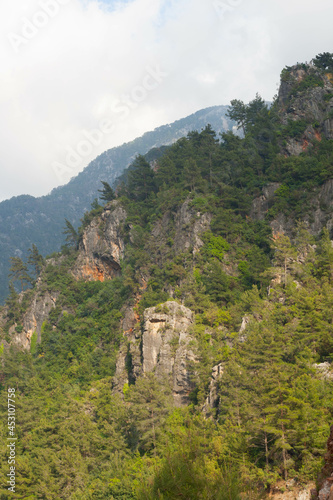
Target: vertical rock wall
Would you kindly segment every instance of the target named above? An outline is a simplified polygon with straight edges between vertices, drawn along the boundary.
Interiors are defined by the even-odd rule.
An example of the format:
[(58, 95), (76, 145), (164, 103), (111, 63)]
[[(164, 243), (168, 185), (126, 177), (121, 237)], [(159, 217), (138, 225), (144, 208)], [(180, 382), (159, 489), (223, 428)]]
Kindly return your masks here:
[[(149, 308), (144, 311), (142, 332), (139, 328), (132, 327), (125, 333), (129, 343), (124, 344), (119, 353), (115, 381), (115, 387), (119, 390), (122, 384), (128, 382), (130, 377), (137, 378), (147, 373), (154, 372), (159, 380), (169, 383), (172, 390), (175, 406), (188, 405), (190, 393), (194, 387), (195, 365), (197, 361), (194, 338), (189, 333), (193, 322), (194, 316), (191, 310), (173, 301), (169, 301), (156, 307)], [(124, 325), (129, 326), (129, 319), (134, 317), (128, 312), (125, 316)]]
[(73, 275), (78, 279), (83, 279), (89, 281), (100, 281), (117, 276), (120, 271), (120, 262), (124, 255), (125, 244), (121, 235), (121, 227), (127, 216), (125, 210), (115, 201), (107, 205), (104, 211), (101, 215), (101, 219), (94, 219), (86, 229), (83, 235), (78, 258), (73, 270)]

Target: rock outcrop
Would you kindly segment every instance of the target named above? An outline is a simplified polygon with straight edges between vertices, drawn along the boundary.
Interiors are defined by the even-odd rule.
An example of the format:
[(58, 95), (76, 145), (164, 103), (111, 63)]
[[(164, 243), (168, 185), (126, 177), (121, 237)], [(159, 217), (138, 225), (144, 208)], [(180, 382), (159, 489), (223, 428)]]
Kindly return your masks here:
[(313, 482), (306, 485), (297, 483), (294, 479), (287, 481), (279, 481), (272, 487), (268, 498), (271, 500), (312, 500), (312, 491), (314, 486)]
[(314, 367), (317, 371), (319, 377), (324, 380), (333, 380), (332, 364), (328, 362), (322, 362), (324, 363), (313, 364)]
[[(187, 252), (190, 248), (194, 254), (199, 251), (199, 250), (204, 244), (200, 237), (202, 233), (209, 230), (212, 216), (209, 212), (202, 213), (193, 207), (190, 206), (190, 200), (186, 200), (177, 211), (174, 216), (168, 212), (166, 212), (162, 220), (158, 221), (152, 231), (153, 243), (155, 243), (158, 252), (161, 246), (169, 241), (170, 231), (170, 225), (174, 222), (173, 250), (177, 253)], [(171, 218), (175, 217), (173, 222)]]
[(158, 307), (146, 309), (144, 313), (144, 329), (142, 339), (142, 367), (143, 373), (154, 371), (157, 377), (163, 380), (169, 378), (176, 406), (181, 406), (189, 402), (188, 396), (193, 388), (193, 370), (189, 369), (189, 363), (195, 363), (196, 359), (193, 349), (188, 345), (193, 340), (189, 334), (189, 330), (193, 321), (193, 315), (192, 311), (176, 302), (171, 301), (165, 303)]
[(288, 139), (285, 149), (285, 153), (289, 155), (298, 155), (304, 151), (316, 140), (321, 140), (323, 135), (328, 139), (333, 139), (333, 94), (332, 75), (323, 73), (322, 71), (311, 65), (304, 64), (300, 66), (297, 65), (283, 72), (278, 98), (280, 107), (280, 116), (283, 124), (287, 125), (289, 121), (298, 121), (303, 120), (308, 123), (301, 137), (293, 138)]
[[(330, 231), (333, 227), (333, 180), (327, 180), (313, 197), (310, 203), (311, 207), (311, 212), (305, 214), (303, 220), (306, 224), (309, 231), (312, 235), (318, 235), (324, 226)], [(269, 183), (263, 190), (263, 194), (253, 200), (250, 216), (256, 220), (262, 220), (266, 217), (267, 212), (273, 201), (275, 193), (279, 186), (279, 183)], [(291, 237), (295, 228), (295, 220), (291, 217), (287, 217), (283, 214), (279, 214), (275, 219), (271, 221), (271, 226), (274, 233), (284, 233)]]
[(174, 241), (174, 248), (177, 253), (184, 252), (191, 248), (194, 253), (198, 252), (203, 245), (200, 235), (205, 231), (209, 230), (212, 217), (211, 213), (203, 213), (189, 206), (190, 203), (188, 199), (183, 204), (178, 211), (175, 218), (176, 231)]
[(221, 363), (213, 367), (212, 371), (211, 378), (209, 385), (209, 391), (204, 405), (202, 410), (206, 416), (210, 416), (215, 408), (217, 408), (219, 402), (218, 389), (218, 381), (222, 378), (224, 370), (223, 364)]
[[(164, 381), (168, 381), (172, 390), (175, 406), (188, 405), (190, 393), (194, 387), (195, 365), (197, 361), (193, 345), (194, 341), (189, 332), (193, 322), (193, 314), (191, 310), (173, 301), (169, 301), (158, 306), (146, 309), (144, 312), (142, 332), (138, 327), (133, 327), (133, 321), (131, 328), (127, 333), (127, 340), (119, 351), (115, 381), (115, 387), (118, 391), (123, 383), (129, 383), (131, 376), (133, 381), (146, 373), (154, 372), (157, 378)], [(128, 312), (127, 324), (131, 315)]]
[(37, 342), (40, 343), (41, 339), (42, 325), (48, 318), (49, 314), (56, 304), (58, 294), (47, 291), (37, 291), (34, 296), (31, 304), (24, 315), (23, 320), (23, 328), (20, 333), (16, 333), (15, 325), (8, 331), (12, 339), (12, 343), (18, 345), (24, 349), (29, 349), (30, 347), (32, 335), (36, 332), (37, 338)]
[(330, 435), (327, 442), (327, 452), (325, 456), (325, 464), (318, 478), (318, 493), (313, 492), (313, 498), (317, 500), (333, 500), (333, 424), (330, 429)]
[[(295, 127), (293, 131), (289, 131), (284, 143), (281, 143), (281, 153), (285, 156), (296, 156), (307, 150), (310, 146), (324, 138), (333, 140), (333, 75), (323, 71), (311, 64), (298, 64), (284, 70), (281, 75), (281, 83), (278, 96), (278, 113), (282, 124), (286, 126), (286, 131), (295, 121)], [(332, 209), (333, 205), (333, 181), (329, 180), (318, 191), (314, 191), (312, 200), (303, 220), (307, 223), (309, 232), (317, 236), (325, 225), (329, 230), (333, 227)], [(269, 209), (273, 205), (275, 193), (279, 187), (280, 183), (271, 183), (262, 189), (262, 195), (253, 200), (251, 212), (251, 217), (256, 220), (264, 220)], [(273, 233), (284, 233), (291, 237), (295, 226), (295, 219), (280, 213), (271, 223)]]
[(253, 200), (250, 215), (253, 219), (258, 220), (264, 220), (268, 210), (270, 207), (276, 190), (280, 187), (281, 183), (268, 183), (262, 190), (262, 196), (258, 197)]
[(121, 227), (127, 216), (125, 211), (116, 200), (106, 206), (104, 211), (101, 215), (101, 219), (94, 219), (84, 232), (80, 248), (79, 256), (73, 270), (73, 275), (78, 279), (83, 279), (89, 281), (100, 281), (117, 276), (120, 271), (120, 263), (124, 253), (125, 245), (121, 233)]

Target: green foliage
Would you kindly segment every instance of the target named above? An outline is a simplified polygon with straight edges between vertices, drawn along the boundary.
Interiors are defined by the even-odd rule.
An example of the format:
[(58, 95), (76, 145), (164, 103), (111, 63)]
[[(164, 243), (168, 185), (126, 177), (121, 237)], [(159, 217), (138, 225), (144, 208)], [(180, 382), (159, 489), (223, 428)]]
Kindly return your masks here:
[(207, 252), (212, 256), (216, 257), (218, 260), (222, 261), (224, 256), (225, 252), (229, 250), (230, 246), (225, 239), (220, 236), (215, 236), (211, 233), (205, 233), (202, 238), (206, 241), (206, 245), (202, 251)]
[(328, 52), (324, 52), (324, 53), (319, 54), (315, 57), (313, 61), (314, 65), (320, 69), (324, 70), (333, 71), (333, 54)]
[(129, 197), (138, 201), (142, 201), (147, 199), (151, 193), (155, 191), (155, 180), (153, 171), (149, 163), (145, 159), (141, 154), (135, 160), (130, 171), (128, 175), (128, 185)]
[(39, 277), (45, 264), (45, 260), (39, 252), (37, 247), (34, 243), (31, 248), (28, 250), (29, 254), (28, 258), (27, 263), (33, 267), (36, 279)]
[(106, 202), (109, 202), (115, 199), (115, 193), (114, 191), (108, 183), (104, 181), (101, 181), (103, 188), (102, 190), (98, 190), (99, 193), (101, 193), (100, 198), (102, 200)]
[(228, 112), (228, 117), (233, 120), (238, 124), (238, 128), (242, 128), (244, 135), (248, 134), (268, 111), (267, 105), (266, 105), (264, 100), (257, 93), (255, 99), (251, 101), (247, 106), (242, 101), (236, 100), (232, 100)]
[(293, 82), (294, 80), (294, 79), (291, 74), (291, 67), (286, 66), (282, 71), (280, 77), (281, 81), (284, 82)]
[(293, 89), (291, 93), (291, 95), (295, 95), (297, 93), (306, 91), (306, 90), (318, 87), (324, 87), (324, 81), (318, 76), (314, 74), (307, 74), (301, 81), (301, 82), (296, 85)]
[(65, 220), (65, 226), (63, 232), (66, 236), (65, 242), (66, 241), (66, 246), (72, 246), (75, 248), (79, 247), (78, 246), (79, 238), (78, 233), (75, 229), (71, 222), (66, 219)]
[(27, 266), (22, 260), (21, 258), (17, 257), (12, 257), (10, 258), (11, 262), (11, 266), (9, 272), (9, 276), (15, 283), (15, 281), (19, 281), (21, 285), (21, 289), (23, 292), (24, 288), (24, 285), (30, 285), (32, 282), (32, 278), (28, 275), (28, 271)]
[(288, 138), (292, 138), (296, 139), (301, 137), (305, 131), (308, 125), (309, 124), (305, 121), (307, 120), (289, 120), (287, 126), (283, 127), (279, 135), (281, 134), (284, 139)]
[[(136, 158), (114, 204), (124, 206), (128, 218), (118, 230), (126, 244), (119, 278), (103, 282), (78, 282), (70, 272), (78, 254), (75, 249), (86, 227), (103, 212), (96, 199), (78, 231), (66, 221), (68, 242), (71, 246), (44, 265), (36, 247), (30, 251), (38, 283), (38, 293), (50, 292), (57, 300), (42, 328), (40, 345), (34, 332), (28, 353), (12, 347), (1, 350), (0, 388), (15, 387), (18, 395), (18, 458), (19, 496), (48, 498), (141, 500), (158, 498), (215, 499), (256, 499), (279, 479), (313, 480), (320, 464), (332, 414), (332, 379), (322, 375), (320, 363), (333, 361), (333, 257), (329, 231), (324, 230), (317, 240), (308, 234), (305, 223), (298, 223), (293, 238), (278, 233), (272, 237), (269, 219), (281, 213), (303, 217), (309, 207), (309, 198), (333, 173), (333, 142), (324, 139), (296, 158), (280, 155), (279, 143), (290, 138), (300, 138), (308, 124), (301, 120), (281, 127), (274, 105), (270, 110), (258, 94), (248, 105), (234, 100), (229, 113), (244, 131), (244, 138), (225, 132), (219, 141), (211, 127), (193, 133), (160, 151)], [(192, 388), (189, 407), (175, 410), (171, 390), (173, 374), (137, 373), (142, 343), (143, 310), (156, 305), (156, 313), (168, 314), (168, 298), (181, 302), (195, 313), (188, 350), (193, 353), (180, 361)], [(23, 317), (33, 297), (34, 290), (19, 295), (11, 284), (2, 336), (10, 341), (10, 334), (23, 333)], [(270, 181), (280, 183), (262, 220), (253, 220), (252, 201)], [(122, 330), (123, 315), (133, 306), (137, 321), (131, 343)], [(0, 433), (5, 436), (6, 397), (4, 389), (0, 393)], [(168, 348), (174, 357), (180, 342), (177, 335), (168, 339)], [(115, 376), (119, 346), (121, 350), (124, 377)], [(304, 80), (303, 90), (319, 83), (310, 73)], [(113, 198), (110, 186), (103, 182), (102, 199)], [(0, 447), (0, 463), (6, 465), (6, 446)], [(209, 394), (215, 406), (202, 413)], [(0, 473), (4, 485), (7, 469), (1, 464)], [(282, 77), (288, 79), (291, 71), (287, 67)]]
[(37, 351), (37, 334), (38, 333), (34, 332), (31, 337), (30, 344), (30, 351), (32, 355), (35, 355)]

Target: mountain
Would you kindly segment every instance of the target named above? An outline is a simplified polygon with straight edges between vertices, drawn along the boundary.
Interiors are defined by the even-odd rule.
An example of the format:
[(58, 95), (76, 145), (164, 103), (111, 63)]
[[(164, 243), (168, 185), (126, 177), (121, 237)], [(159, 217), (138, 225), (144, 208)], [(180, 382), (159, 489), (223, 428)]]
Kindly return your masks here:
[(65, 218), (69, 220), (73, 225), (77, 226), (84, 212), (90, 210), (90, 205), (98, 195), (98, 191), (101, 187), (101, 180), (112, 184), (115, 180), (133, 160), (137, 154), (144, 154), (152, 148), (172, 143), (194, 129), (199, 131), (209, 123), (218, 132), (229, 130), (232, 126), (232, 122), (226, 117), (227, 106), (215, 106), (197, 112), (185, 118), (168, 125), (162, 126), (131, 142), (104, 152), (93, 161), (78, 175), (67, 184), (57, 188), (46, 196), (36, 198), (26, 195), (15, 197), (0, 203), (0, 304), (8, 294), (8, 275), (10, 264), (9, 258), (15, 255), (25, 258), (29, 247), (35, 244), (44, 256), (60, 249), (64, 239), (63, 232)]
[[(332, 472), (331, 441), (316, 492), (311, 490), (322, 462), (332, 417), (333, 365), (333, 248), (332, 244), (333, 168), (332, 106), (333, 102), (333, 54), (316, 57), (316, 64), (294, 66), (283, 71), (279, 95), (270, 108), (258, 95), (248, 104), (233, 100), (230, 111), (244, 131), (243, 138), (228, 132), (219, 139), (211, 127), (186, 135), (167, 148), (136, 158), (117, 191), (117, 198), (87, 213), (78, 232), (72, 231), (70, 245), (45, 261), (35, 254), (36, 271), (33, 287), (18, 294), (13, 287), (0, 316), (0, 432), (19, 439), (9, 446), (20, 453), (11, 476), (17, 475), (17, 496), (22, 498), (117, 499), (121, 500), (188, 499), (227, 500), (292, 499), (329, 498)], [(5, 487), (8, 473), (8, 446), (0, 446), (0, 495), (9, 498)], [(17, 402), (17, 428), (8, 422), (8, 400)], [(19, 272), (16, 279), (24, 285), (25, 275)]]

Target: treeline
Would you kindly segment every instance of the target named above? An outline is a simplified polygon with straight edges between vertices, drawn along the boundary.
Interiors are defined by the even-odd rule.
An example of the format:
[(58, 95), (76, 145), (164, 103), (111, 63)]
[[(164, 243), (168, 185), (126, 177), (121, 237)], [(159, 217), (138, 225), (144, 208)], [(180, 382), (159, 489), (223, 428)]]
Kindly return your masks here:
[[(15, 387), (17, 392), (17, 498), (146, 500), (151, 499), (256, 499), (266, 494), (279, 479), (313, 480), (320, 467), (333, 409), (331, 364), (333, 353), (333, 252), (329, 232), (325, 229), (316, 239), (308, 233), (306, 225), (295, 220), (307, 210), (313, 191), (332, 175), (333, 142), (323, 139), (298, 157), (285, 158), (280, 152), (287, 133), (299, 134), (302, 128), (280, 124), (276, 102), (270, 108), (258, 95), (249, 105), (234, 100), (228, 113), (238, 123), (243, 136), (227, 133), (218, 138), (209, 125), (201, 133), (193, 132), (156, 156), (138, 156), (115, 192), (105, 179), (100, 192), (102, 202), (123, 205), (129, 216), (119, 231), (127, 244), (120, 277), (103, 283), (76, 281), (70, 272), (85, 227), (104, 210), (97, 199), (77, 230), (66, 221), (67, 248), (42, 263), (35, 254), (35, 278), (39, 274), (38, 290), (57, 294), (57, 304), (42, 327), (42, 343), (31, 345), (31, 352), (22, 352), (13, 346), (1, 353), (0, 388)], [(199, 362), (191, 369), (195, 386), (187, 408), (174, 409), (170, 389), (152, 374), (134, 380), (130, 356), (125, 360), (130, 380), (118, 395), (111, 392), (118, 350), (124, 339), (121, 324), (126, 307), (133, 306), (141, 319), (144, 309), (170, 300), (177, 300), (195, 312), (195, 322), (191, 333)], [(3, 338), (10, 342), (10, 326), (22, 331), (22, 318), (35, 292), (31, 290), (7, 299), (8, 312), (1, 325)], [(281, 183), (263, 222), (250, 219), (252, 200), (269, 181)], [(1, 499), (10, 498), (5, 486), (7, 470), (6, 425), (7, 402), (3, 390), (0, 397), (1, 467)], [(201, 248), (180, 247), (179, 234), (188, 234), (203, 214), (209, 214), (209, 228), (199, 234)], [(291, 239), (281, 234), (272, 235), (269, 220), (279, 212), (294, 214), (295, 226)], [(223, 365), (223, 374), (218, 384), (216, 406), (203, 416), (202, 411), (210, 385), (212, 366)], [(189, 221), (179, 228), (179, 212), (186, 209)], [(241, 323), (248, 325), (239, 333)], [(20, 275), (12, 274), (19, 284)]]
[[(313, 479), (320, 468), (332, 412), (332, 379), (329, 364), (332, 359), (333, 251), (327, 230), (314, 248), (313, 239), (300, 224), (294, 246), (287, 237), (280, 235), (272, 242), (273, 260), (266, 270), (270, 280), (269, 294), (255, 286), (224, 305), (220, 298), (210, 294), (200, 276), (200, 267), (190, 270), (184, 281), (184, 290), (197, 313), (192, 333), (200, 361), (195, 371), (196, 387), (191, 396), (192, 404), (187, 408), (174, 410), (169, 387), (156, 380), (153, 374), (124, 387), (122, 396), (111, 393), (117, 350), (122, 338), (120, 324), (122, 307), (132, 296), (132, 283), (127, 272), (118, 280), (102, 283), (76, 283), (65, 270), (69, 262), (47, 267), (43, 285), (48, 289), (59, 292), (58, 305), (44, 325), (41, 344), (33, 346), (31, 353), (17, 351), (14, 346), (2, 354), (1, 380), (3, 387), (15, 387), (17, 392), (17, 464), (18, 490), (22, 498), (35, 498), (126, 499), (167, 498), (220, 499), (255, 498), (280, 478), (304, 481)], [(201, 412), (210, 380), (211, 367), (222, 362), (224, 371), (219, 383), (219, 401), (210, 418), (204, 417)], [(224, 240), (209, 240), (201, 258), (214, 261), (218, 267), (230, 249)], [(6, 395), (3, 390), (1, 398), (1, 435), (6, 436)], [(3, 438), (1, 450), (1, 476), (5, 485), (7, 448)], [(243, 316), (248, 317), (248, 327), (240, 337), (236, 332)], [(3, 488), (3, 498), (9, 498)]]

